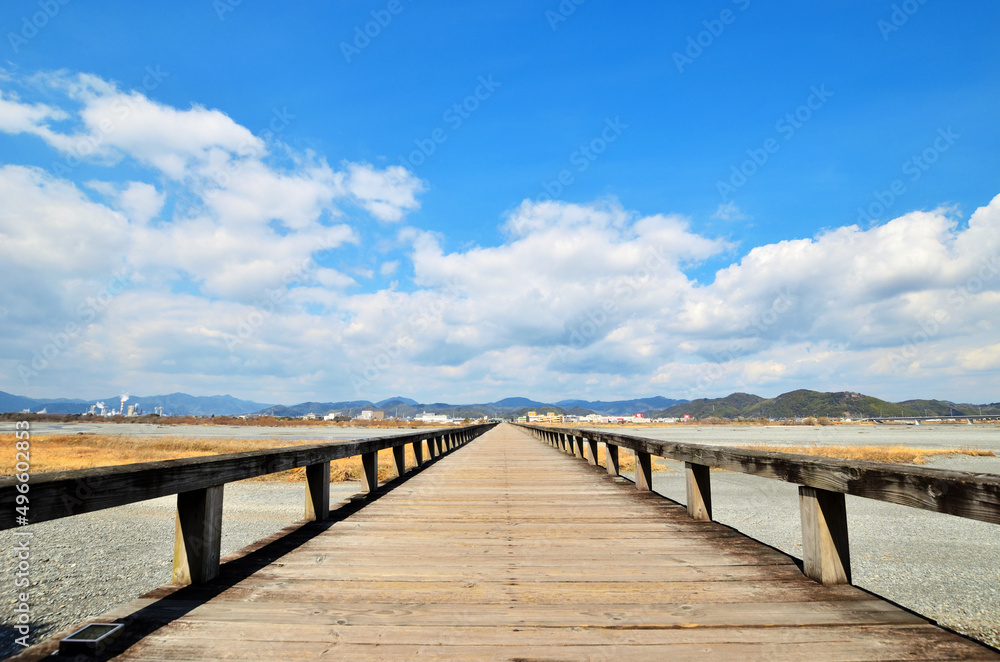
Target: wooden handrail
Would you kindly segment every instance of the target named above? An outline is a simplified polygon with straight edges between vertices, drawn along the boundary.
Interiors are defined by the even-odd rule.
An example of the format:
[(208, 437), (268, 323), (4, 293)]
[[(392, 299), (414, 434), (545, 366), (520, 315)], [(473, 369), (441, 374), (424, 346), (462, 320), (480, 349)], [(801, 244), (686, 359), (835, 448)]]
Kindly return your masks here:
[(641, 490), (651, 490), (651, 456), (663, 457), (685, 463), (688, 514), (694, 519), (711, 520), (711, 497), (709, 469), (716, 468), (798, 484), (803, 532), (803, 557), (806, 574), (826, 584), (851, 582), (844, 495), (858, 496), (991, 523), (1000, 524), (1000, 475), (817, 457), (806, 455), (667, 441), (585, 429), (517, 424), (547, 443), (583, 458), (584, 444), (590, 447), (590, 462), (596, 465), (597, 443), (605, 443), (608, 459), (607, 472), (618, 475), (618, 447), (630, 449), (636, 454), (636, 487)]
[[(227, 483), (350, 457), (372, 453), (463, 431), (475, 431), (492, 426), (478, 425), (448, 430), (437, 430), (359, 440), (348, 440), (317, 444), (236, 453), (35, 474), (30, 477), (30, 523), (42, 522)], [(0, 480), (0, 531), (15, 527), (15, 502), (17, 479), (3, 476)]]
[[(30, 477), (27, 483), (15, 477), (0, 478), (0, 531), (16, 527), (16, 497), (23, 492), (29, 498), (31, 524), (67, 517), (170, 495), (179, 495), (175, 541), (174, 582), (193, 583), (209, 580), (218, 573), (223, 487), (227, 483), (306, 466), (305, 519), (324, 520), (329, 514), (329, 461), (361, 455), (363, 468), (363, 491), (370, 492), (377, 488), (377, 452), (392, 448), (397, 474), (403, 475), (405, 468), (403, 448), (412, 443), (418, 465), (472, 440), (495, 425), (481, 424), (451, 429), (442, 429), (361, 440), (349, 440), (257, 451), (37, 474)], [(428, 441), (429, 458), (424, 458), (422, 443)]]

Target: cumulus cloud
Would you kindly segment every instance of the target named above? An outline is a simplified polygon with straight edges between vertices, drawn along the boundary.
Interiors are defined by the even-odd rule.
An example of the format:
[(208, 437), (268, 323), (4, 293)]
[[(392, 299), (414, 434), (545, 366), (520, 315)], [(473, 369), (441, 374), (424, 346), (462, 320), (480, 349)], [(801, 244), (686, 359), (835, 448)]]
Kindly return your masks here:
[(406, 212), (418, 208), (416, 195), (424, 190), (423, 183), (411, 173), (401, 166), (392, 166), (380, 171), (367, 164), (349, 164), (345, 184), (347, 189), (357, 202), (376, 218), (382, 221), (391, 222), (401, 221)]
[(0, 131), (14, 134), (21, 133), (31, 133), (45, 138), (50, 134), (47, 128), (47, 121), (52, 120), (63, 120), (69, 116), (66, 112), (41, 103), (35, 104), (21, 103), (17, 94), (0, 90)]
[[(0, 381), (22, 387), (18, 367), (69, 322), (79, 326), (73, 341), (32, 384), (41, 389), (92, 377), (139, 381), (151, 388), (233, 390), (234, 375), (259, 389), (261, 399), (381, 397), (396, 392), (475, 400), (509, 395), (614, 397), (659, 393), (697, 398), (740, 390), (775, 392), (799, 387), (897, 390), (966, 393), (991, 388), (1000, 366), (995, 312), (1000, 304), (1000, 196), (963, 219), (952, 208), (913, 212), (872, 228), (838, 227), (808, 238), (755, 246), (706, 281), (688, 275), (692, 268), (736, 250), (728, 241), (695, 230), (686, 218), (671, 213), (639, 215), (612, 198), (585, 204), (525, 201), (498, 219), (505, 238), (496, 245), (449, 248), (445, 237), (413, 227), (394, 226), (392, 238), (378, 235), (417, 208), (425, 184), (404, 168), (350, 162), (332, 168), (322, 155), (301, 154), (253, 135), (222, 112), (197, 106), (176, 109), (92, 76), (55, 74), (37, 79), (49, 89), (45, 104), (22, 100), (0, 80), (0, 129), (109, 170), (101, 179), (75, 182), (73, 169), (58, 173), (13, 164), (0, 166), (0, 269), (3, 318)], [(338, 259), (367, 244), (378, 245), (378, 259)], [(717, 209), (716, 218), (735, 221), (742, 213), (734, 204)], [(398, 279), (382, 290), (368, 282), (377, 274)], [(86, 302), (114, 289), (98, 309)], [(365, 209), (373, 224), (346, 209)], [(50, 101), (61, 92), (66, 104)]]

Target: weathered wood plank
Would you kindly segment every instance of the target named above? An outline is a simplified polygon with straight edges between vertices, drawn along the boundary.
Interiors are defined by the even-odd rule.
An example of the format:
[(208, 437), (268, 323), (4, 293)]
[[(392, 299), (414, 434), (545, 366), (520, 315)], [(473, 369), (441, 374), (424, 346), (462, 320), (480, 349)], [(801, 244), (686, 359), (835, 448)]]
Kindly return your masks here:
[(309, 521), (324, 520), (329, 516), (330, 508), (330, 462), (325, 462), (313, 465), (306, 466), (305, 513), (303, 518)]
[(404, 476), (406, 472), (405, 445), (401, 445), (392, 447), (394, 466), (397, 476), (400, 477)]
[(211, 487), (178, 494), (175, 524), (175, 537), (172, 582), (180, 584), (202, 583), (218, 576), (220, 562), (222, 518), (224, 485)]
[(610, 444), (606, 444), (606, 469), (608, 474), (612, 476), (616, 476), (620, 475), (619, 455), (619, 450), (618, 446)]
[(825, 585), (851, 583), (851, 568), (849, 548), (848, 526), (844, 494), (803, 486), (799, 488), (800, 511), (803, 541), (803, 562), (805, 575)]
[(378, 477), (377, 473), (378, 467), (378, 451), (364, 453), (361, 455), (362, 467), (362, 491), (370, 493), (375, 491), (378, 486)]
[(647, 492), (652, 490), (652, 473), (651, 454), (641, 451), (635, 451), (636, 462), (635, 485), (638, 490)]
[(687, 510), (688, 516), (698, 521), (708, 521), (712, 519), (711, 491), (710, 482), (710, 467), (686, 462), (685, 467)]

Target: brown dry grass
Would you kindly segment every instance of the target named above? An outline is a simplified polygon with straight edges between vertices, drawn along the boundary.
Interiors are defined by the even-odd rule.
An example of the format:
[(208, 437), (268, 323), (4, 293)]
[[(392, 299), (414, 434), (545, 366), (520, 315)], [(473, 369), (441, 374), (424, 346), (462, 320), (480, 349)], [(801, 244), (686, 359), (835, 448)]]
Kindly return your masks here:
[[(751, 450), (788, 453), (840, 459), (859, 460), (897, 464), (925, 464), (928, 456), (942, 456), (965, 455), (975, 457), (996, 457), (994, 451), (975, 449), (929, 449), (911, 448), (900, 445), (892, 446), (775, 446), (756, 444), (735, 447)], [(620, 471), (626, 473), (635, 472), (635, 459), (633, 451), (623, 448), (619, 448), (619, 463)], [(672, 470), (662, 458), (654, 458), (652, 468), (654, 472)], [(602, 444), (598, 449), (598, 463), (606, 467), (606, 450)], [(589, 458), (589, 447), (586, 451)]]
[(889, 446), (776, 446), (758, 444), (741, 446), (739, 448), (772, 452), (790, 453), (840, 459), (859, 460), (897, 464), (925, 464), (927, 456), (943, 456), (964, 455), (978, 457), (994, 457), (995, 453), (989, 450), (967, 449), (925, 449), (905, 447), (901, 445)]
[[(31, 436), (30, 460), (31, 474), (205, 456), (323, 443), (315, 440), (209, 438), (195, 438), (175, 436), (150, 437), (88, 434)], [(331, 482), (361, 480), (362, 470), (360, 457), (331, 461)], [(0, 467), (0, 475), (12, 475), (14, 471), (14, 434), (0, 434), (0, 447), (12, 449)], [(305, 481), (304, 467), (252, 479), (256, 481)], [(396, 475), (391, 451), (381, 451), (379, 455), (379, 479), (383, 480)], [(407, 444), (406, 459), (408, 467), (416, 465), (411, 446)]]

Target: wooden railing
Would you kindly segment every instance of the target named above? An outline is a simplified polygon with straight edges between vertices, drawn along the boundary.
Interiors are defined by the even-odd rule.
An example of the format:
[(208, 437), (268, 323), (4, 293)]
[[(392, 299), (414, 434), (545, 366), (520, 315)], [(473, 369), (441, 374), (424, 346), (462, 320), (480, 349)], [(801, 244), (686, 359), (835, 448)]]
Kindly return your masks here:
[[(170, 495), (177, 494), (173, 581), (180, 584), (200, 583), (214, 578), (219, 573), (223, 492), (226, 483), (302, 467), (306, 468), (305, 501), (305, 520), (324, 520), (330, 513), (330, 464), (332, 460), (361, 456), (363, 490), (370, 493), (378, 487), (377, 456), (379, 451), (391, 448), (397, 476), (406, 474), (405, 447), (412, 443), (417, 467), (474, 439), (494, 425), (486, 424), (360, 440), (341, 441), (276, 449), (31, 475), (26, 483), (13, 477), (0, 478), (0, 530), (17, 527), (15, 506), (18, 494), (29, 497), (31, 524), (67, 517)], [(424, 458), (423, 441), (427, 442), (429, 457)]]
[(688, 515), (697, 520), (712, 520), (710, 468), (723, 469), (798, 484), (803, 542), (803, 568), (806, 575), (824, 584), (851, 583), (851, 575), (845, 495), (853, 495), (992, 523), (1000, 524), (1000, 475), (964, 472), (872, 462), (833, 459), (804, 455), (665, 441), (575, 428), (556, 428), (520, 424), (540, 440), (597, 465), (599, 444), (605, 444), (607, 473), (619, 476), (619, 447), (633, 450), (636, 459), (635, 485), (640, 491), (652, 490), (652, 456), (684, 462)]

